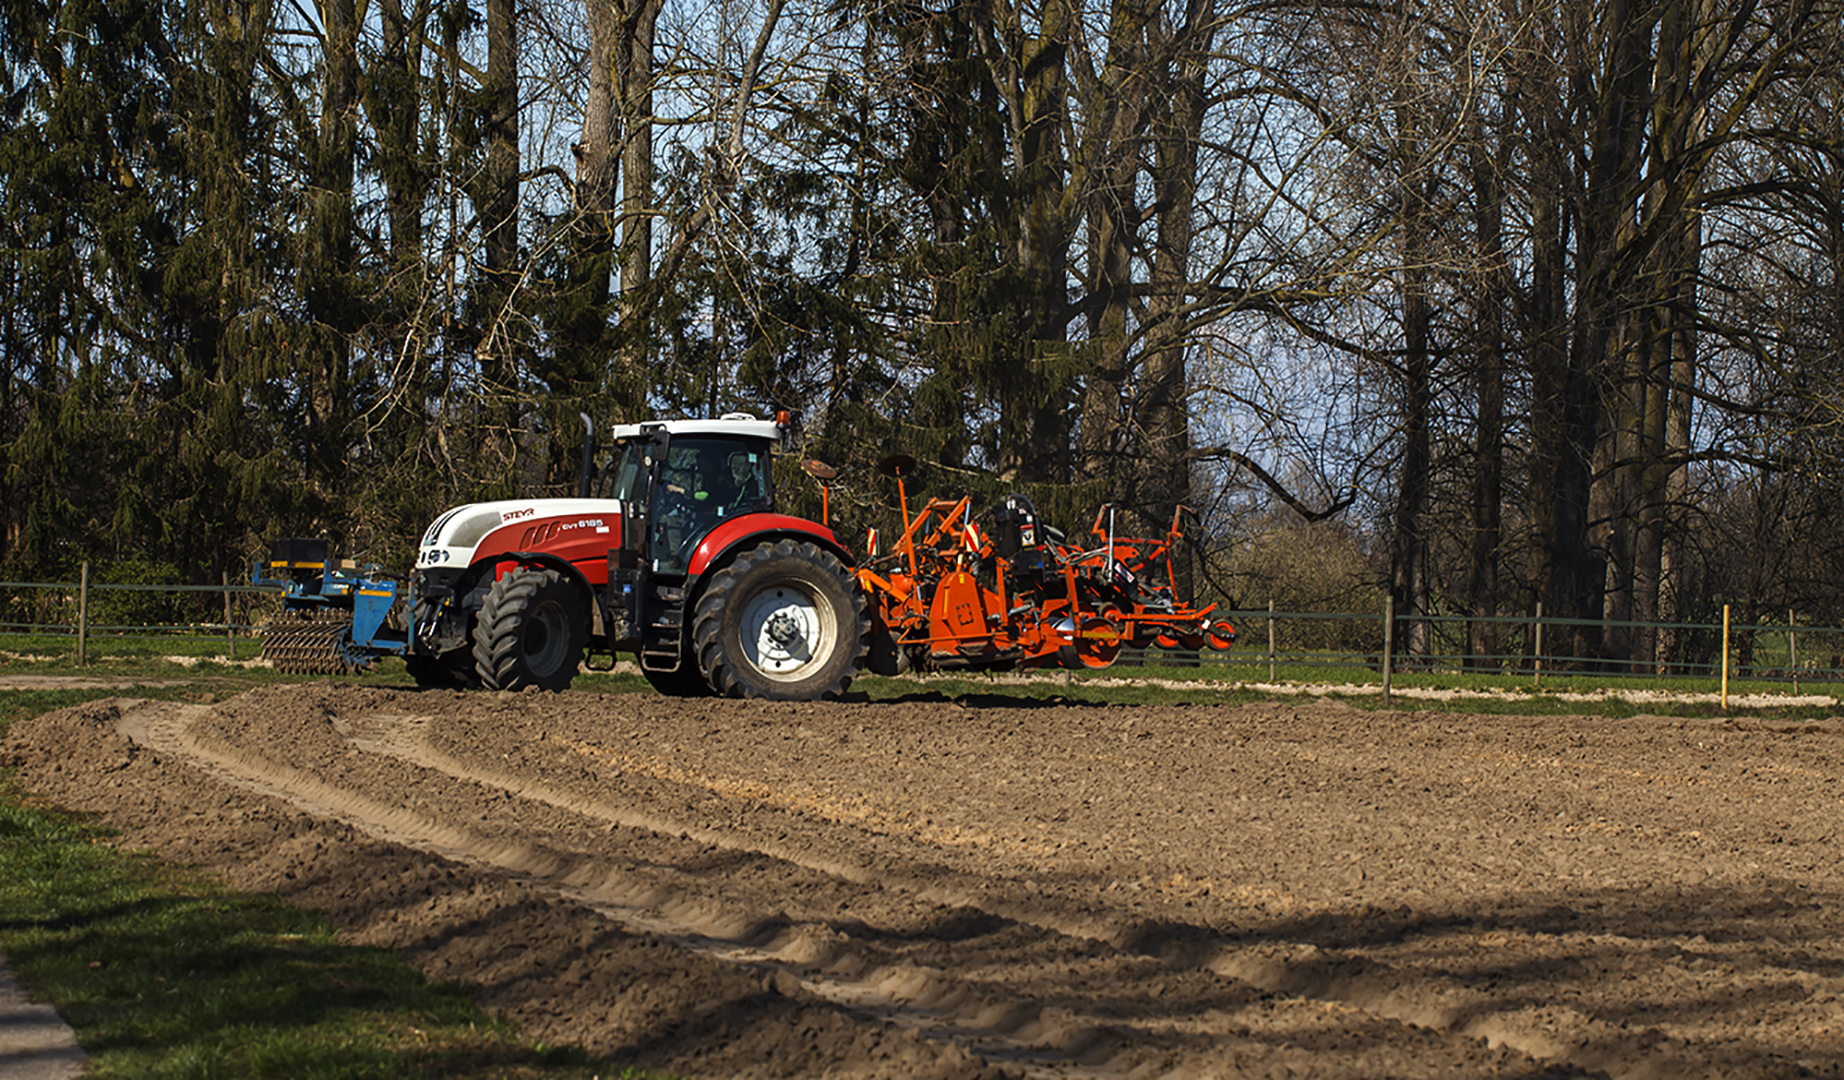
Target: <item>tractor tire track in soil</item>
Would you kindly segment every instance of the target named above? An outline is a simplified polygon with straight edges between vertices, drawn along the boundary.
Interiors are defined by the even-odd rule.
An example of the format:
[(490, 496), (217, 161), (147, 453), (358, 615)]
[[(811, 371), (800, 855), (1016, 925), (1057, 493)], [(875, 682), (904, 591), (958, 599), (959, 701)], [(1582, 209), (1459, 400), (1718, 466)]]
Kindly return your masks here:
[(1844, 1076), (1844, 924), (1836, 826), (1844, 724), (1369, 713), (1315, 700), (1238, 707), (1069, 705), (1004, 698), (778, 705), (629, 695), (412, 692), (324, 683), (258, 690), (210, 707), (115, 699), (13, 725), (3, 756), (29, 788), (122, 827), (125, 842), (218, 869), (232, 883), (325, 911), (354, 941), (394, 948), (433, 977), (470, 983), (483, 1005), (546, 1041), (575, 1043), (608, 1060), (699, 1077)]

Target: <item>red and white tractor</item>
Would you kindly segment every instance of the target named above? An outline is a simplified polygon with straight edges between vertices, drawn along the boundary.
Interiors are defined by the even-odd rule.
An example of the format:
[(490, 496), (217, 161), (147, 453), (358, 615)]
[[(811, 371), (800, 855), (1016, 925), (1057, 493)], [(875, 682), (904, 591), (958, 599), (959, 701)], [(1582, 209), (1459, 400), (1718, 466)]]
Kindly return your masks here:
[(730, 413), (721, 419), (642, 423), (613, 429), (612, 487), (605, 498), (588, 498), (589, 469), (578, 498), (512, 500), (459, 506), (438, 518), (424, 535), (410, 585), (410, 625), (405, 660), (419, 683), (511, 689), (567, 687), (588, 653), (634, 653), (644, 676), (664, 693), (800, 700), (839, 696), (862, 664), (869, 623), (865, 597), (849, 569), (852, 557), (826, 525), (777, 512), (770, 453), (787, 437), (785, 414), (772, 422)]

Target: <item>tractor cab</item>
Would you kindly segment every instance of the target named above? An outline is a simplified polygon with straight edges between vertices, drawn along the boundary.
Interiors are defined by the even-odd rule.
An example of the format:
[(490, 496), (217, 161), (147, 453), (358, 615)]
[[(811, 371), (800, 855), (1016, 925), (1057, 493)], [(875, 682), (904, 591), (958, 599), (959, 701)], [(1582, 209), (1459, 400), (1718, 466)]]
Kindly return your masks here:
[(782, 431), (776, 423), (734, 414), (717, 421), (683, 421), (670, 424), (646, 424), (616, 429), (610, 496), (624, 506), (623, 561), (645, 569), (651, 577), (666, 579), (687, 575), (699, 544), (718, 526), (743, 514), (774, 510), (770, 458)]

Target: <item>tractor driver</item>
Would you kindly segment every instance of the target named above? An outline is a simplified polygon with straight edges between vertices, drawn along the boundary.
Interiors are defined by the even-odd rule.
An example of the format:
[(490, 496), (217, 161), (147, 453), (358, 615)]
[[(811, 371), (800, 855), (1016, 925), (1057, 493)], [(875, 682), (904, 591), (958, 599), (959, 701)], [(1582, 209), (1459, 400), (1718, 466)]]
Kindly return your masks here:
[(729, 497), (724, 504), (727, 510), (740, 509), (759, 500), (762, 496), (762, 486), (757, 467), (758, 454), (738, 449), (728, 456), (728, 486)]
[(691, 496), (701, 515), (714, 514), (719, 517), (726, 516), (759, 500), (763, 490), (759, 466), (760, 455), (746, 450), (734, 450), (721, 462), (713, 455), (703, 457), (699, 463), (699, 473)]
[(745, 509), (758, 508), (765, 496), (767, 452), (738, 448), (734, 440), (708, 439), (694, 436), (673, 440), (662, 482), (666, 496), (653, 527), (657, 568), (683, 572), (698, 541), (721, 521)]

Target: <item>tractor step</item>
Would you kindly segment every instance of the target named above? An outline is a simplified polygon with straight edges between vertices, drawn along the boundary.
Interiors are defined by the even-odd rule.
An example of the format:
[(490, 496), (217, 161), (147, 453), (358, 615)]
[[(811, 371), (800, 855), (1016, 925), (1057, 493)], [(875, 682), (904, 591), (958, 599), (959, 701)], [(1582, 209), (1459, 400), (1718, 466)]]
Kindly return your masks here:
[(648, 627), (638, 654), (639, 663), (643, 670), (664, 671), (675, 671), (681, 666), (682, 629), (680, 625), (680, 612), (675, 609), (667, 612), (661, 621)]
[(683, 639), (684, 589), (658, 585), (654, 592), (656, 598), (655, 619), (645, 628), (638, 656), (639, 665), (643, 670), (669, 672), (678, 670), (682, 666), (681, 647)]

